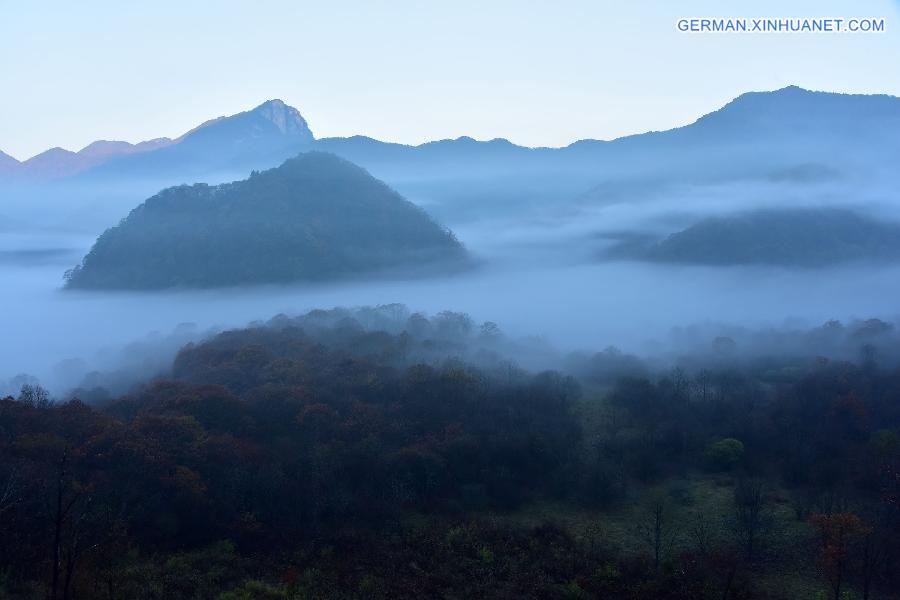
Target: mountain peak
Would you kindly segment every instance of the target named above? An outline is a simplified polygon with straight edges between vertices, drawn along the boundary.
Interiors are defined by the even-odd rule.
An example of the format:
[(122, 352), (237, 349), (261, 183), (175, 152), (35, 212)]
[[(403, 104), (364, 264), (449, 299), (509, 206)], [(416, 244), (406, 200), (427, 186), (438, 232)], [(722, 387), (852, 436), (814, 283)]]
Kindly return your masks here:
[(24, 163), (37, 163), (46, 161), (64, 159), (67, 157), (72, 157), (76, 155), (76, 153), (60, 147), (53, 147), (27, 159)]
[(820, 130), (828, 124), (833, 132), (841, 131), (845, 133), (850, 129), (870, 128), (874, 131), (883, 127), (884, 119), (894, 120), (900, 118), (900, 103), (896, 97), (884, 95), (851, 94), (808, 90), (794, 84), (776, 90), (747, 92), (737, 97), (719, 109), (700, 117), (694, 124), (693, 132), (714, 133), (733, 135), (762, 135), (764, 131), (778, 130), (783, 135), (809, 135)]
[(225, 137), (222, 139), (255, 138), (274, 135), (311, 142), (314, 138), (306, 121), (297, 109), (286, 104), (281, 99), (271, 99), (250, 110), (228, 116), (221, 116), (207, 121), (176, 139), (173, 143), (179, 143), (191, 139), (215, 137)]
[(883, 94), (853, 93), (847, 93), (812, 90), (793, 84), (781, 88), (769, 91), (754, 91), (743, 93), (730, 102), (726, 106), (739, 102), (764, 102), (768, 101), (789, 102), (824, 102), (833, 104), (844, 105), (861, 102), (896, 104), (897, 97)]
[(280, 99), (274, 98), (275, 99), (270, 99), (264, 102), (252, 110), (258, 111), (263, 109), (272, 108), (277, 109), (292, 108), (287, 105), (284, 101)]
[(134, 144), (124, 141), (96, 140), (78, 151), (77, 154), (81, 156), (97, 160), (101, 160), (115, 156), (148, 151), (163, 147), (173, 142), (168, 138), (156, 138)]
[(251, 112), (259, 115), (271, 122), (284, 134), (292, 134), (308, 131), (308, 124), (297, 109), (288, 105), (279, 99), (271, 99), (254, 108)]
[(812, 91), (794, 84), (792, 84), (776, 90), (770, 93), (778, 93), (782, 94), (793, 93), (813, 93)]
[(739, 105), (767, 103), (802, 102), (822, 96), (832, 94), (827, 94), (806, 89), (793, 84), (774, 90), (752, 91), (743, 93), (738, 96), (721, 108), (727, 108), (730, 106)]
[(101, 157), (127, 152), (133, 147), (130, 143), (124, 141), (108, 140), (96, 140), (83, 148), (77, 152), (80, 156)]

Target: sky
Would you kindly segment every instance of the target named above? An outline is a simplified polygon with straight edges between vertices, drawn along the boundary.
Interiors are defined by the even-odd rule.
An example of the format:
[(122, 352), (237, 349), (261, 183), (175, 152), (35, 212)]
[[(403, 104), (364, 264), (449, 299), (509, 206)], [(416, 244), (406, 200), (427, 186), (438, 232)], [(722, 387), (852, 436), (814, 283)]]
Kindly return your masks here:
[[(777, 89), (792, 84), (816, 90), (900, 95), (900, 0), (753, 0), (560, 0), (346, 1), (265, 0), (243, 1), (156, 0), (152, 2), (0, 0), (0, 149), (21, 160), (57, 145), (74, 151), (97, 139), (122, 139), (133, 142), (162, 136), (175, 137), (209, 118), (247, 110), (273, 97), (299, 108), (317, 137), (363, 134), (383, 140), (411, 143), (469, 135), (478, 139), (504, 138), (529, 146), (561, 146), (583, 138), (606, 139), (686, 124), (746, 91)], [(887, 31), (877, 34), (690, 34), (677, 31), (676, 22), (681, 17), (884, 17)]]

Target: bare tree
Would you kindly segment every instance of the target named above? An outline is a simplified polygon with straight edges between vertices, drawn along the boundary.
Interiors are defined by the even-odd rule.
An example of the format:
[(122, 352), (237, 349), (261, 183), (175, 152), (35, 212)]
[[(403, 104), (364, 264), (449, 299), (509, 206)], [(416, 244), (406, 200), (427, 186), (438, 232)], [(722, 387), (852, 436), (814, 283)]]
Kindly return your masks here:
[(893, 540), (892, 527), (893, 516), (887, 506), (876, 506), (865, 512), (866, 522), (871, 525), (865, 530), (855, 550), (858, 560), (859, 577), (863, 600), (869, 600), (872, 594), (872, 589), (878, 575), (889, 561), (891, 552), (889, 549)]
[(0, 517), (18, 503), (20, 499), (19, 494), (20, 487), (19, 482), (18, 466), (14, 465), (6, 476), (4, 480), (0, 481)]
[(65, 447), (58, 462), (55, 477), (55, 487), (52, 492), (51, 505), (47, 508), (53, 524), (52, 567), (52, 574), (50, 596), (50, 600), (58, 600), (59, 587), (63, 556), (63, 534), (73, 508), (80, 497), (80, 491), (73, 486), (69, 465), (69, 449)]
[(738, 553), (729, 545), (722, 545), (714, 520), (707, 514), (697, 513), (688, 533), (692, 539), (695, 550), (710, 571), (717, 575), (721, 589), (720, 600), (727, 600), (731, 594), (741, 561)]
[(18, 401), (22, 402), (31, 406), (42, 409), (48, 408), (53, 405), (53, 401), (48, 391), (38, 384), (23, 384), (18, 397)]
[(125, 503), (119, 502), (110, 504), (107, 498), (97, 496), (93, 485), (81, 481), (76, 477), (70, 449), (65, 447), (45, 483), (47, 503), (46, 509), (51, 524), (53, 538), (51, 551), (52, 555), (51, 584), (48, 597), (52, 600), (70, 600), (76, 568), (85, 556), (116, 540), (123, 535)]
[(671, 508), (664, 495), (657, 493), (652, 496), (642, 509), (637, 521), (638, 532), (644, 542), (649, 545), (654, 564), (654, 569), (658, 570), (661, 563), (671, 549), (677, 532)]
[(712, 393), (711, 389), (712, 385), (712, 375), (708, 370), (703, 369), (695, 376), (693, 384), (693, 390), (695, 398), (699, 403), (706, 404), (711, 397)]
[(712, 524), (707, 514), (697, 513), (694, 518), (689, 531), (690, 538), (693, 542), (695, 550), (700, 556), (705, 557), (709, 556), (714, 547), (714, 533)]
[(734, 531), (738, 541), (743, 549), (748, 561), (752, 561), (758, 548), (760, 538), (763, 534), (765, 523), (763, 486), (761, 481), (752, 479), (743, 479), (738, 481), (734, 493)]

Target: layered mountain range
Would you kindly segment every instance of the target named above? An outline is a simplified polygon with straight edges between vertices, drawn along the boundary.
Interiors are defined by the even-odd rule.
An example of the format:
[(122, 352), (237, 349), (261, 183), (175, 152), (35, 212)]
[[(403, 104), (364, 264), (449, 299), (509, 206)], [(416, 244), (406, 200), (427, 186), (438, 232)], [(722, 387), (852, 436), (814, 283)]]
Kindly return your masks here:
[[(595, 178), (612, 175), (621, 176), (650, 169), (660, 173), (693, 165), (707, 167), (709, 160), (717, 164), (729, 163), (742, 156), (752, 156), (770, 165), (796, 159), (799, 151), (806, 161), (890, 159), (900, 157), (900, 98), (883, 95), (855, 95), (815, 92), (793, 86), (774, 91), (747, 93), (689, 125), (661, 132), (649, 132), (606, 141), (585, 139), (561, 148), (527, 148), (503, 139), (478, 141), (468, 137), (411, 145), (384, 142), (363, 136), (316, 139), (299, 111), (279, 100), (270, 100), (249, 111), (208, 121), (175, 139), (161, 138), (135, 144), (116, 141), (96, 141), (76, 153), (56, 147), (22, 162), (0, 152), (0, 181), (41, 181), (74, 177), (79, 181), (125, 177), (204, 176), (236, 169), (270, 167), (306, 148), (336, 153), (381, 175), (399, 177), (412, 171), (419, 176), (521, 172), (523, 168), (566, 173), (590, 170)], [(730, 164), (730, 171), (741, 171), (741, 164)]]
[[(174, 139), (162, 138), (132, 145), (125, 142), (95, 142), (76, 153), (54, 148), (22, 163), (0, 153), (0, 227), (27, 226), (71, 229), (95, 234), (123, 218), (132, 207), (164, 188), (195, 182), (214, 184), (244, 179), (252, 171), (269, 169), (303, 152), (324, 151), (357, 164), (444, 223), (459, 230), (459, 224), (540, 221), (543, 228), (558, 222), (575, 223), (584, 233), (618, 231), (653, 234), (649, 239), (661, 240), (712, 215), (760, 209), (847, 207), (876, 219), (895, 210), (900, 156), (900, 98), (884, 95), (859, 95), (816, 92), (793, 86), (774, 91), (746, 93), (688, 125), (661, 132), (649, 132), (608, 141), (582, 140), (561, 148), (528, 148), (501, 138), (482, 142), (467, 136), (415, 145), (385, 142), (363, 136), (315, 138), (301, 112), (279, 100), (270, 100), (246, 112), (210, 120)], [(568, 251), (581, 241), (571, 237), (559, 241)]]

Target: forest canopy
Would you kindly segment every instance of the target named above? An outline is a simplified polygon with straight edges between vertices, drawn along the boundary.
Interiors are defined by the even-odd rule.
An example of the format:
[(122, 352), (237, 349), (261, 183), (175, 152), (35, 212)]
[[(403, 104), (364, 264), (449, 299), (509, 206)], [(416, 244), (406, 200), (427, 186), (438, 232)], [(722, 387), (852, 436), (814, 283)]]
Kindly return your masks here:
[(806, 335), (861, 345), (858, 362), (815, 357), (739, 360), (734, 341), (712, 340), (716, 356), (698, 355), (683, 368), (663, 371), (614, 349), (570, 360), (566, 371), (524, 371), (503, 355), (517, 348), (494, 323), (477, 324), (466, 314), (447, 311), (428, 317), (397, 304), (371, 308), (320, 310), (228, 331), (182, 347), (167, 374), (114, 398), (78, 389), (69, 400), (56, 401), (34, 383), (0, 402), (0, 597), (203, 598), (393, 598), (397, 597), (598, 598), (795, 598), (829, 590), (828, 597), (886, 597), (897, 588), (900, 559), (900, 374), (893, 358), (882, 359), (868, 342), (895, 334), (886, 324), (869, 320), (846, 327), (833, 322)]

